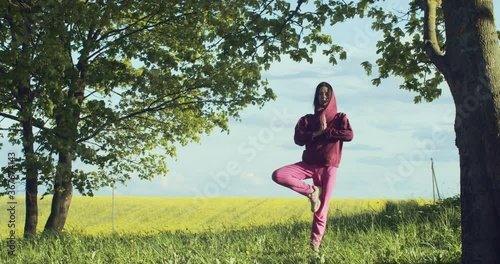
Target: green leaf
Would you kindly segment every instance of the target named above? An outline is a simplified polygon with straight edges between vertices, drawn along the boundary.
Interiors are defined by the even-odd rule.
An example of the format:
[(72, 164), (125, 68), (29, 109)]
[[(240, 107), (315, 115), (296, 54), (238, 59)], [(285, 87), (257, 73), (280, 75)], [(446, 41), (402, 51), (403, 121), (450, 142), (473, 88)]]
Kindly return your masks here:
[(367, 61), (365, 61), (361, 63), (361, 65), (364, 69), (365, 71), (368, 76), (372, 74), (372, 69), (373, 67), (371, 63)]
[(339, 56), (340, 59), (342, 60), (346, 60), (347, 57), (347, 53), (344, 51), (342, 51)]

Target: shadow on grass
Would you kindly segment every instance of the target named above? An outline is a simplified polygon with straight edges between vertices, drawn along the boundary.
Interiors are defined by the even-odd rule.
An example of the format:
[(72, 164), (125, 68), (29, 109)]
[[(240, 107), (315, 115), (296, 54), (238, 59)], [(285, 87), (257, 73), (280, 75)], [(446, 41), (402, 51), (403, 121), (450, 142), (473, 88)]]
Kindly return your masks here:
[(396, 231), (403, 226), (411, 224), (428, 223), (439, 225), (443, 224), (455, 230), (461, 228), (460, 217), (452, 217), (444, 219), (442, 217), (448, 213), (455, 214), (460, 212), (460, 205), (459, 196), (447, 198), (434, 204), (419, 205), (416, 201), (412, 200), (394, 202), (388, 201), (384, 209), (378, 212), (374, 211), (370, 211), (353, 215), (347, 215), (335, 214), (328, 218), (328, 225), (338, 227), (336, 228), (357, 232), (367, 232), (374, 229)]

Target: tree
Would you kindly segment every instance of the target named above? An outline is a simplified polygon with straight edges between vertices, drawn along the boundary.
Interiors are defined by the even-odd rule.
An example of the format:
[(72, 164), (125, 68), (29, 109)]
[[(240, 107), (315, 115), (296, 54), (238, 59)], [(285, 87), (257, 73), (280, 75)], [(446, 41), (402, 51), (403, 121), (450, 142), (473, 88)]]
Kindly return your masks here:
[[(10, 39), (8, 39), (8, 33), (2, 30), (1, 39), (2, 47), (0, 50), (2, 59), (0, 63), (0, 89), (2, 98), (0, 108), (4, 117), (9, 118), (17, 122), (8, 129), (12, 142), (23, 146), (24, 162), (20, 167), (25, 169), (26, 201), (25, 234), (28, 235), (34, 234), (38, 220), (37, 192), (38, 190), (38, 163), (35, 155), (33, 127), (34, 95), (30, 87), (31, 74), (29, 70), (31, 60), (33, 53), (30, 43), (31, 39), (31, 26), (28, 22), (34, 18), (29, 12), (12, 12), (13, 7), (2, 4), (2, 27), (7, 24), (10, 28)], [(13, 116), (2, 111), (13, 109), (17, 109), (17, 116)], [(4, 45), (11, 45), (10, 49), (6, 49)], [(22, 135), (21, 139), (15, 136), (17, 134)], [(8, 182), (2, 181), (3, 185), (6, 186)]]
[[(216, 126), (227, 132), (229, 118), (239, 119), (238, 112), (250, 104), (261, 106), (276, 96), (261, 77), (261, 72), (282, 55), (288, 55), (296, 61), (311, 60), (308, 49), (299, 45), (301, 34), (292, 24), (303, 0), (294, 5), (283, 1), (264, 1), (260, 0), (232, 1), (191, 0), (187, 1), (136, 1), (46, 0), (42, 1), (12, 0), (0, 4), (0, 115), (12, 123), (2, 123), (11, 143), (23, 146), (24, 156), (19, 165), (25, 174), (27, 214), (25, 228), (25, 236), (36, 234), (38, 185), (47, 185), (52, 198), (51, 212), (45, 226), (45, 231), (61, 231), (65, 224), (74, 187), (83, 195), (92, 195), (94, 190), (128, 180), (135, 171), (142, 180), (167, 173), (166, 156), (175, 156), (175, 144), (184, 145), (192, 141), (199, 141), (199, 134), (210, 133)], [(77, 160), (92, 166), (94, 170), (86, 171), (73, 168), (73, 162)], [(319, 38), (317, 33), (310, 33), (317, 43), (329, 43), (329, 37)]]
[[(500, 243), (500, 162), (500, 85), (500, 51), (493, 13), (493, 1), (466, 0), (456, 1), (444, 1), (428, 0), (410, 3), (405, 29), (406, 33), (396, 25), (399, 21), (396, 15), (385, 14), (385, 19), (378, 17), (374, 26), (384, 31), (384, 43), (378, 43), (379, 53), (383, 56), (376, 62), (379, 69), (379, 78), (384, 78), (391, 74), (403, 77), (405, 81), (401, 88), (420, 92), (415, 101), (423, 99), (430, 101), (440, 95), (437, 85), (445, 80), (449, 87), (456, 106), (455, 129), (457, 146), (460, 158), (461, 208), (462, 214), (462, 263), (500, 263), (500, 252), (497, 247)], [(412, 42), (403, 42), (403, 36), (408, 35), (414, 36)], [(391, 26), (384, 26), (383, 20), (392, 20)], [(434, 77), (426, 79), (426, 74), (433, 73)], [(419, 11), (423, 11), (424, 17), (417, 16)], [(444, 36), (439, 35), (440, 29)], [(395, 52), (402, 54), (397, 57)]]
[(455, 121), (456, 143), (459, 151), (461, 175), (462, 239), (463, 263), (500, 263), (500, 253), (497, 248), (500, 243), (500, 166), (498, 162), (500, 158), (500, 52), (493, 14), (493, 1), (479, 1), (444, 1), (442, 7), (446, 32), (446, 53), (441, 52), (433, 32), (433, 17), (438, 2), (429, 2), (426, 8), (425, 40), (427, 40), (426, 51), (432, 62), (443, 75), (451, 90), (456, 106), (456, 117)]

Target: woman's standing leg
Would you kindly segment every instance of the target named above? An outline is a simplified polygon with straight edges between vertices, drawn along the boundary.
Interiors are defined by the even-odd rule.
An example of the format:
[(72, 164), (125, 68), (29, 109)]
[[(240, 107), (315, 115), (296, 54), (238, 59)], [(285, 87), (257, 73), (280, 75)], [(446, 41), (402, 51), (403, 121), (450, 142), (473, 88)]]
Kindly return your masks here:
[(273, 172), (272, 177), (273, 181), (281, 185), (289, 188), (301, 194), (306, 196), (312, 192), (312, 186), (302, 181), (312, 177), (315, 169), (311, 166), (303, 162), (297, 162), (297, 163), (285, 166), (280, 168)]
[(319, 248), (321, 241), (323, 237), (326, 226), (327, 219), (329, 207), (330, 202), (335, 184), (336, 178), (337, 167), (331, 166), (329, 167), (318, 168), (313, 176), (313, 181), (315, 185), (322, 187), (322, 192), (320, 197), (321, 205), (318, 211), (314, 215), (312, 226), (311, 239), (312, 246), (316, 249)]

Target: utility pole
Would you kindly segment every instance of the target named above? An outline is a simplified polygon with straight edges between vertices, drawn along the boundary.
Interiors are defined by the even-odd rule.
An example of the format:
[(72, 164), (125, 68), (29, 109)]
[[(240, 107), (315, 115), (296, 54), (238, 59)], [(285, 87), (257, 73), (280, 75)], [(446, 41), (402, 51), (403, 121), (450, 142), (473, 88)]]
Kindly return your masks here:
[(112, 188), (112, 234), (115, 234), (114, 217), (114, 193), (115, 187), (113, 183)]
[(431, 165), (432, 177), (433, 195), (433, 201), (435, 204), (436, 200), (436, 193), (437, 191), (438, 200), (442, 200), (441, 199), (439, 191), (437, 182), (434, 168), (433, 164), (433, 160), (431, 157)]

